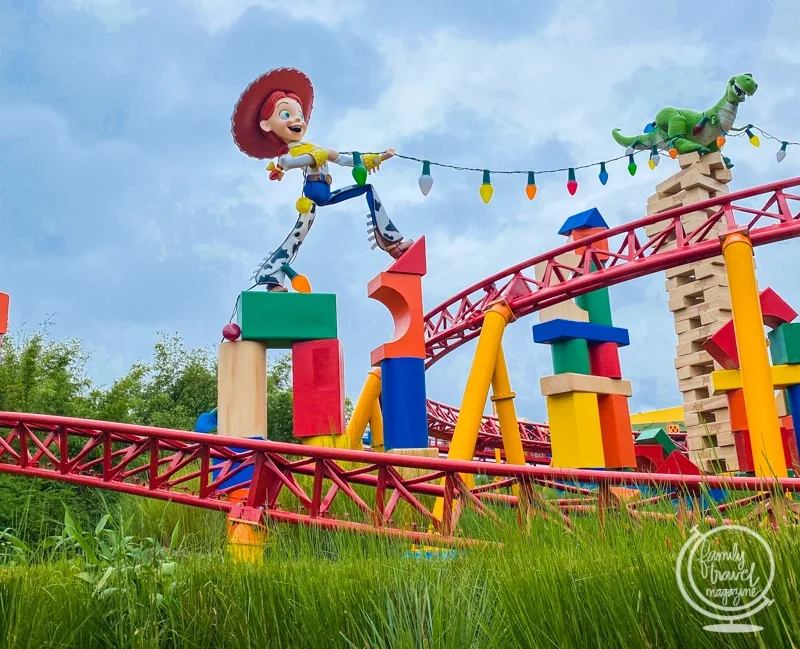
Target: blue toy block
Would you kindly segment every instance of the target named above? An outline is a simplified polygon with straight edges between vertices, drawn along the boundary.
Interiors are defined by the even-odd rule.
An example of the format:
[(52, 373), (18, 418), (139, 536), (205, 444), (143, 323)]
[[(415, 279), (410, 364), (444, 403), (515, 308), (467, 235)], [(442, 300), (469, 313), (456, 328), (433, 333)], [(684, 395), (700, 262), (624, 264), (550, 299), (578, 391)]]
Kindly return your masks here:
[(198, 418), (195, 425), (194, 431), (201, 433), (211, 433), (217, 428), (217, 410), (215, 409), (210, 412), (202, 413)]
[(424, 359), (403, 357), (384, 359), (381, 363), (381, 400), (384, 428), (384, 449), (388, 451), (394, 449), (427, 448), (428, 436)]
[[(220, 484), (217, 489), (226, 489), (235, 486), (245, 487), (248, 482), (252, 479), (253, 471), (253, 465), (247, 467), (237, 474)], [(226, 460), (217, 460), (212, 462), (211, 466), (212, 470), (212, 479), (216, 481), (222, 468), (216, 470), (216, 467), (223, 465)], [(244, 452), (245, 448), (232, 447), (228, 448), (235, 453)], [(266, 438), (260, 436), (247, 439), (265, 440)], [(234, 462), (233, 467), (234, 469), (238, 467), (240, 463)]]
[(549, 344), (574, 339), (583, 339), (592, 343), (614, 342), (619, 346), (626, 346), (630, 343), (628, 329), (604, 325), (561, 319), (557, 319), (535, 325), (532, 327), (534, 342), (544, 344)]
[(569, 217), (559, 231), (558, 234), (562, 235), (569, 236), (573, 230), (580, 228), (604, 228), (608, 229), (608, 226), (597, 208), (593, 208)]

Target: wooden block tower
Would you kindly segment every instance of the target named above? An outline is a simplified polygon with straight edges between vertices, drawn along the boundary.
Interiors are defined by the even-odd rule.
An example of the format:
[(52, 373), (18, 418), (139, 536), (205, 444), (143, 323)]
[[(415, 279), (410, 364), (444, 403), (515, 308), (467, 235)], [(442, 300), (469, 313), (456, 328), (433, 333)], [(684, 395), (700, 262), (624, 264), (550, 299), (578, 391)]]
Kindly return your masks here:
[[(731, 302), (724, 262), (721, 256), (666, 270), (665, 287), (669, 295), (669, 309), (673, 315), (677, 340), (675, 366), (683, 399), (684, 415), (690, 459), (704, 471), (734, 471), (738, 469), (736, 450), (733, 441), (728, 403), (724, 395), (711, 396), (711, 372), (721, 368), (702, 347), (706, 340), (732, 318)], [(680, 171), (657, 185), (655, 194), (648, 199), (647, 214), (656, 214), (728, 193), (731, 171), (726, 167), (719, 152), (702, 156), (692, 153), (678, 157)], [(687, 234), (700, 226), (714, 209), (686, 213), (681, 220)], [(705, 234), (705, 239), (716, 239), (723, 223)], [(649, 237), (663, 228), (663, 223), (651, 226), (645, 231)], [(667, 249), (677, 246), (673, 238), (666, 245)]]
[[(541, 310), (539, 314), (540, 324), (533, 326), (534, 341), (551, 346), (554, 375), (541, 378), (541, 390), (546, 399), (551, 436), (552, 466), (566, 468), (634, 468), (636, 460), (627, 398), (632, 394), (630, 382), (622, 379), (618, 347), (629, 344), (628, 331), (613, 326), (608, 289), (599, 290)], [(596, 208), (569, 217), (559, 232), (575, 241), (609, 228)], [(558, 261), (574, 268), (581, 258), (579, 251), (563, 255)], [(542, 280), (547, 269), (546, 263), (535, 266), (536, 279)]]

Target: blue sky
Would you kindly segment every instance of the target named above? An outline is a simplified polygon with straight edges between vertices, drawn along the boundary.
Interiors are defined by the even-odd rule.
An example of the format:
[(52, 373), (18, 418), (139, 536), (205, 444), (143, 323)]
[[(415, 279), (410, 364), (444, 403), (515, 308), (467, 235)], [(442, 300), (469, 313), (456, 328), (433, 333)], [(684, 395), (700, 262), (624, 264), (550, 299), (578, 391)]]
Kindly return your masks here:
[[(298, 173), (271, 184), (261, 163), (239, 153), (230, 136), (230, 113), (240, 93), (252, 79), (272, 67), (291, 66), (305, 70), (316, 86), (316, 103), (308, 138), (336, 150), (380, 150), (393, 145), (401, 153), (475, 167), (540, 169), (581, 164), (621, 154), (609, 131), (637, 132), (664, 104), (703, 109), (717, 101), (729, 76), (752, 71), (761, 86), (740, 111), (739, 124), (752, 122), (784, 139), (800, 141), (797, 104), (800, 99), (800, 15), (793, 0), (726, 3), (724, 16), (706, 15), (695, 2), (599, 2), (391, 3), (325, 0), (13, 0), (0, 6), (0, 289), (12, 295), (12, 326), (32, 328), (50, 318), (54, 335), (80, 337), (91, 352), (90, 372), (96, 381), (107, 384), (150, 353), (158, 331), (177, 332), (192, 347), (216, 345), (236, 297), (263, 256), (279, 243), (294, 221), (293, 203), (301, 187)], [(417, 188), (418, 165), (400, 160), (388, 161), (374, 181), (392, 218), (407, 237), (427, 236), (430, 269), (424, 285), (427, 309), (492, 272), (561, 244), (556, 229), (572, 214), (596, 205), (612, 226), (640, 217), (655, 184), (676, 170), (670, 159), (650, 173), (641, 157), (638, 175), (629, 178), (622, 162), (609, 167), (610, 183), (601, 188), (595, 173), (579, 175), (580, 189), (574, 198), (565, 193), (563, 178), (539, 177), (540, 193), (532, 203), (523, 194), (524, 179), (495, 177), (495, 196), (487, 207), (478, 198), (479, 175), (434, 170), (434, 190), (424, 199)], [(295, 263), (318, 291), (337, 293), (349, 395), (356, 396), (368, 368), (368, 352), (390, 336), (391, 320), (381, 305), (366, 299), (366, 282), (389, 263), (385, 254), (370, 249), (364, 231), (365, 205), (355, 201), (322, 210)], [(632, 344), (622, 352), (623, 372), (634, 382), (634, 410), (679, 403), (672, 363), (675, 340), (661, 274), (612, 289), (615, 322), (630, 329)], [(509, 327), (505, 342), (519, 413), (534, 420), (546, 416), (537, 378), (552, 371), (547, 350), (532, 344), (530, 317)], [(757, 149), (738, 138), (725, 149), (735, 162), (733, 189), (800, 175), (800, 146), (778, 165), (773, 141)], [(800, 308), (798, 242), (783, 242), (757, 252), (759, 278)], [(467, 347), (441, 361), (428, 374), (428, 396), (458, 405), (474, 347)], [(349, 183), (348, 170), (334, 168), (336, 185)]]

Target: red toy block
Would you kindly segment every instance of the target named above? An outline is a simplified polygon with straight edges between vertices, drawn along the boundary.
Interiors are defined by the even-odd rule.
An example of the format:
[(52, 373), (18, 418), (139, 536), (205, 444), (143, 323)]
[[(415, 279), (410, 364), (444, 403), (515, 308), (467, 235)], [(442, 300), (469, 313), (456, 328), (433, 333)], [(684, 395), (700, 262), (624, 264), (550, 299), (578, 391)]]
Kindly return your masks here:
[(647, 472), (653, 472), (656, 467), (663, 463), (664, 459), (664, 451), (662, 445), (652, 444), (635, 444), (634, 448), (636, 459), (637, 470)]
[(386, 358), (413, 358), (424, 359), (426, 355), (424, 333), (424, 321), (422, 291), (422, 277), (418, 275), (389, 272), (382, 272), (367, 284), (368, 297), (379, 301), (391, 312), (394, 322), (394, 334), (391, 341), (380, 346), (371, 352), (371, 365), (377, 367)]
[(345, 430), (345, 394), (343, 349), (338, 339), (295, 342), (292, 347), (293, 397), (293, 431), (295, 437), (305, 437), (318, 435), (343, 434)]
[(790, 468), (799, 466), (800, 462), (798, 458), (798, 449), (796, 440), (793, 429), (788, 429), (782, 426), (781, 429), (781, 434), (785, 458), (787, 466)]
[(385, 272), (408, 274), (422, 276), (426, 275), (427, 271), (426, 258), (426, 249), (425, 236), (423, 235), (408, 248), (392, 265), (387, 268)]
[[(706, 351), (725, 369), (739, 369), (739, 360), (733, 321), (731, 319), (716, 332), (702, 345), (702, 349)], [(773, 289), (768, 287), (759, 293), (759, 298), (762, 314), (762, 318), (765, 325), (773, 330), (782, 324), (793, 321), (798, 315)]]
[(747, 430), (748, 426), (743, 389), (732, 390), (726, 393), (728, 404), (731, 427), (731, 431), (743, 430)]
[(602, 343), (593, 343), (589, 345), (589, 355), (591, 372), (593, 375), (617, 379), (622, 379), (622, 374), (617, 343), (611, 342), (604, 342)]
[(791, 415), (787, 415), (779, 418), (781, 427), (794, 431), (794, 427), (792, 417)]
[(759, 293), (759, 298), (761, 307), (763, 320), (764, 324), (771, 329), (775, 329), (782, 324), (793, 321), (798, 315), (796, 311), (787, 303), (772, 289), (768, 287)]
[[(608, 227), (588, 227), (586, 228), (577, 228), (571, 231), (570, 235), (568, 240), (574, 242), (601, 232), (607, 231)], [(607, 251), (609, 250), (608, 239), (604, 239), (591, 244), (595, 247)], [(609, 257), (609, 255), (598, 254), (597, 259), (602, 262), (606, 261)], [(574, 252), (582, 255), (586, 247), (577, 247)]]
[(6, 334), (8, 330), (9, 309), (10, 299), (8, 294), (0, 292), (0, 335)]
[(754, 472), (754, 465), (750, 440), (749, 430), (733, 431), (735, 445), (739, 466), (739, 472)]
[(669, 456), (654, 472), (658, 474), (677, 475), (689, 476), (692, 475), (700, 475), (699, 469), (685, 456), (676, 450), (672, 452)]
[(614, 469), (636, 467), (636, 458), (627, 397), (617, 394), (598, 395), (598, 402), (605, 468)]

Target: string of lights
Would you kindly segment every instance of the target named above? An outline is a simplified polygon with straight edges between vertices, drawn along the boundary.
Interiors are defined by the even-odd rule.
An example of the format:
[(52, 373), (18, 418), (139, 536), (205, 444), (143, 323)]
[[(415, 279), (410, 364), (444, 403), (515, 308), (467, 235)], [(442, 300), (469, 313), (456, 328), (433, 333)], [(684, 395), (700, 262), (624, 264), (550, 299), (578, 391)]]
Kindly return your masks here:
[[(489, 203), (495, 191), (491, 181), (492, 175), (523, 175), (527, 177), (525, 188), (526, 195), (531, 201), (535, 198), (538, 188), (535, 177), (548, 174), (567, 173), (566, 187), (570, 195), (575, 195), (578, 189), (577, 171), (592, 168), (598, 168), (598, 179), (602, 185), (606, 185), (610, 176), (606, 166), (621, 160), (628, 159), (627, 171), (632, 177), (636, 174), (638, 167), (635, 156), (648, 150), (638, 151), (629, 146), (624, 154), (608, 159), (574, 166), (538, 170), (524, 169), (492, 169), (464, 166), (435, 161), (405, 154), (396, 153), (394, 157), (421, 164), (422, 168), (418, 183), (422, 194), (427, 196), (433, 187), (433, 177), (430, 170), (434, 167), (463, 172), (481, 173), (483, 178), (478, 191), (484, 203)], [(756, 132), (766, 138), (779, 143), (780, 147), (776, 154), (776, 159), (779, 163), (785, 158), (788, 146), (800, 146), (800, 142), (783, 140), (752, 124), (734, 128), (729, 133), (723, 132), (715, 141), (720, 150), (725, 145), (728, 137), (736, 137), (747, 136), (753, 147), (760, 147), (760, 139)], [(667, 154), (674, 159), (679, 153), (672, 143), (672, 137), (658, 142), (649, 147), (648, 167), (652, 170), (659, 164), (662, 145), (668, 145)], [(361, 154), (354, 152), (346, 152), (353, 154), (358, 163), (361, 159)], [(704, 127), (703, 121), (695, 127), (695, 134)], [(653, 124), (649, 124), (645, 129), (645, 134), (653, 130)], [(363, 173), (358, 173), (357, 181), (366, 176), (366, 169)], [(357, 171), (362, 171), (357, 163), (353, 173), (355, 179)]]

